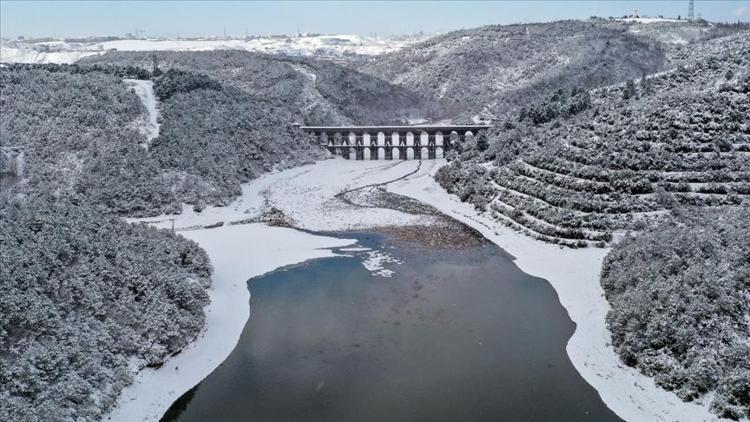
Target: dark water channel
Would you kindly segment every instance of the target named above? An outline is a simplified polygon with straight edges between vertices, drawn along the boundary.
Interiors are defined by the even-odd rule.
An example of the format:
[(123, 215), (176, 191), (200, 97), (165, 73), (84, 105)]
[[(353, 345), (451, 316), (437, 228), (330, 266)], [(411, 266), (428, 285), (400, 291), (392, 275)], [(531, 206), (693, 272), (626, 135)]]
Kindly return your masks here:
[(407, 247), (374, 233), (361, 233), (359, 245), (384, 251), (402, 262), (383, 265), (395, 271), (391, 278), (375, 276), (362, 265), (363, 251), (352, 257), (327, 258), (280, 270), (249, 281), (251, 315), (235, 350), (219, 368), (175, 403), (163, 420), (196, 421), (604, 421), (619, 420), (603, 403), (595, 390), (582, 379), (566, 356), (565, 345), (575, 329), (552, 287), (544, 280), (521, 273), (505, 252), (491, 244), (452, 249), (426, 249), (422, 246)]

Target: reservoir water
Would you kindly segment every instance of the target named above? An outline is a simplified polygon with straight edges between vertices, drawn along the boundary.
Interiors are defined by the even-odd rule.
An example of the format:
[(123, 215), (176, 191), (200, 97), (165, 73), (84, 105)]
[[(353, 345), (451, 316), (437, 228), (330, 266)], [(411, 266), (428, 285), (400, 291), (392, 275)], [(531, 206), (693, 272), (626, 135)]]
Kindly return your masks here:
[[(323, 259), (276, 271), (249, 281), (251, 315), (235, 350), (219, 368), (173, 404), (163, 420), (192, 421), (610, 421), (621, 420), (605, 406), (594, 389), (583, 380), (567, 357), (565, 346), (575, 327), (549, 283), (519, 271), (508, 254), (488, 242), (450, 248), (433, 248), (402, 242), (374, 233), (358, 233), (359, 245), (371, 251), (343, 252), (350, 256)], [(363, 266), (363, 259), (374, 265), (374, 257), (386, 257), (383, 271)]]

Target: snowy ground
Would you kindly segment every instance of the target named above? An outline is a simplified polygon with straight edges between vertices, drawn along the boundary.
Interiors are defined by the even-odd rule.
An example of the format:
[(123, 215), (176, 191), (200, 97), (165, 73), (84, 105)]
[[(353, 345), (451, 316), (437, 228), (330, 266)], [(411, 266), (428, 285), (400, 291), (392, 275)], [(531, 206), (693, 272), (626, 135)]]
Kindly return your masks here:
[(645, 17), (630, 17), (626, 18), (615, 19), (618, 21), (646, 24), (657, 23), (687, 23), (688, 21), (671, 18), (646, 17)]
[[(424, 215), (419, 219), (397, 211), (375, 208), (361, 208), (346, 204), (334, 197), (340, 191), (397, 180), (387, 185), (388, 190), (417, 199), (474, 228), (515, 257), (517, 265), (526, 273), (547, 279), (556, 290), (562, 303), (577, 327), (566, 348), (572, 362), (585, 379), (598, 390), (605, 404), (627, 421), (704, 421), (717, 419), (704, 406), (682, 402), (676, 396), (657, 387), (652, 380), (621, 364), (609, 343), (610, 337), (603, 320), (609, 307), (599, 283), (599, 272), (607, 249), (565, 249), (537, 241), (516, 233), (483, 216), (440, 188), (431, 177), (444, 160), (425, 161), (420, 168), (417, 162), (351, 161), (336, 159), (266, 175), (244, 186), (242, 196), (227, 208), (208, 207), (199, 214), (188, 209), (174, 220), (174, 226), (186, 236), (199, 242), (207, 251), (216, 270), (208, 314), (208, 326), (205, 336), (160, 369), (141, 372), (136, 384), (126, 390), (114, 415), (116, 420), (156, 420), (176, 398), (201, 380), (232, 351), (248, 316), (246, 279), (284, 265), (319, 256), (330, 256), (332, 252), (319, 249), (345, 245), (351, 242), (311, 235), (288, 229), (274, 228), (256, 224), (228, 225), (259, 215), (273, 207), (282, 210), (298, 227), (321, 231), (371, 228), (386, 225), (425, 224)], [(369, 252), (363, 265), (376, 271), (388, 258)], [(169, 217), (140, 220), (162, 227), (170, 227), (172, 222)], [(216, 229), (201, 229), (220, 222), (225, 225)]]
[(132, 89), (139, 98), (148, 112), (143, 121), (136, 122), (137, 128), (147, 137), (147, 144), (143, 146), (148, 148), (148, 143), (159, 135), (158, 111), (156, 98), (154, 92), (153, 81), (132, 79), (124, 79), (125, 84)]
[(236, 49), (269, 54), (280, 54), (296, 56), (313, 56), (331, 58), (344, 58), (351, 55), (375, 55), (395, 51), (413, 43), (426, 39), (428, 36), (407, 36), (388, 38), (365, 37), (356, 35), (304, 35), (300, 36), (257, 37), (245, 39), (226, 39), (222, 38), (200, 39), (169, 39), (165, 38), (143, 39), (128, 39), (100, 42), (68, 43), (61, 41), (41, 43), (6, 41), (0, 42), (0, 62), (41, 63), (72, 63), (84, 57), (104, 53), (109, 50), (128, 51), (198, 51)]
[(182, 394), (197, 384), (219, 366), (235, 347), (249, 315), (247, 280), (278, 268), (311, 259), (334, 256), (330, 248), (352, 245), (355, 241), (313, 235), (286, 228), (271, 227), (261, 224), (247, 224), (213, 229), (186, 231), (183, 235), (197, 242), (208, 254), (214, 269), (213, 284), (209, 291), (211, 302), (206, 309), (206, 328), (201, 336), (178, 355), (171, 358), (159, 369), (144, 369), (137, 376), (134, 384), (124, 389), (113, 412), (108, 416), (113, 421), (157, 421)]
[(39, 51), (31, 48), (23, 47), (13, 47), (0, 43), (0, 62), (5, 63), (52, 63), (67, 64), (72, 63), (82, 58), (93, 55), (105, 53), (102, 51), (77, 51), (79, 50), (67, 51), (69, 50), (52, 52), (44, 51)]
[[(208, 207), (198, 214), (188, 207), (174, 222), (175, 229), (190, 229), (222, 223), (227, 224), (239, 222), (257, 216), (273, 207), (282, 210), (296, 227), (316, 231), (340, 231), (391, 225), (426, 225), (434, 221), (424, 216), (415, 216), (394, 210), (377, 208), (363, 208), (345, 203), (335, 198), (339, 192), (393, 180), (417, 169), (418, 161), (357, 161), (338, 159), (321, 161), (315, 164), (266, 175), (242, 186), (242, 196), (227, 207)], [(167, 228), (172, 226), (171, 216), (162, 216), (154, 218), (134, 219), (151, 223), (158, 227)]]

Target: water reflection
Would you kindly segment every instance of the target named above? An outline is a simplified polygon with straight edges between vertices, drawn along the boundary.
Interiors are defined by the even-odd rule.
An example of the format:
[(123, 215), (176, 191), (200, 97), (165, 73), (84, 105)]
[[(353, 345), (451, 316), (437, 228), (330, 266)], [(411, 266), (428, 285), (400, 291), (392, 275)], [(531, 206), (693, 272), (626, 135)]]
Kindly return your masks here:
[(403, 263), (391, 267), (395, 272), (392, 278), (375, 277), (361, 265), (361, 257), (329, 258), (282, 270), (251, 280), (251, 316), (236, 349), (216, 371), (172, 406), (164, 420), (199, 421), (211, 420), (306, 421), (408, 421), (589, 420), (596, 421), (619, 420), (600, 400), (597, 393), (579, 376), (565, 354), (565, 344), (575, 328), (548, 282), (523, 274), (503, 251), (491, 244), (447, 251), (393, 246), (386, 240), (374, 234), (361, 234), (361, 244), (385, 250)]

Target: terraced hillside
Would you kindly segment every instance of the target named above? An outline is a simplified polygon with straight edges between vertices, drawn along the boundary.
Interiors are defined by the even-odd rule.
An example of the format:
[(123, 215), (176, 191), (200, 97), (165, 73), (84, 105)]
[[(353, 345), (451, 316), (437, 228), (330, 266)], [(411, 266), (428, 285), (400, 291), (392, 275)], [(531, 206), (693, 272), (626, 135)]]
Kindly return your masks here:
[[(590, 91), (590, 107), (568, 118), (559, 117), (537, 125), (528, 118), (500, 125), (481, 142), (472, 139), (436, 176), (443, 186), (490, 213), (499, 221), (546, 241), (572, 246), (603, 245), (620, 229), (638, 229), (645, 219), (654, 219), (675, 208), (693, 206), (739, 205), (750, 201), (750, 33), (745, 33), (709, 41), (684, 50), (672, 60), (681, 64), (676, 68), (635, 81)], [(548, 109), (558, 103), (550, 100), (539, 108)], [(554, 97), (565, 97), (567, 93), (559, 90)]]

